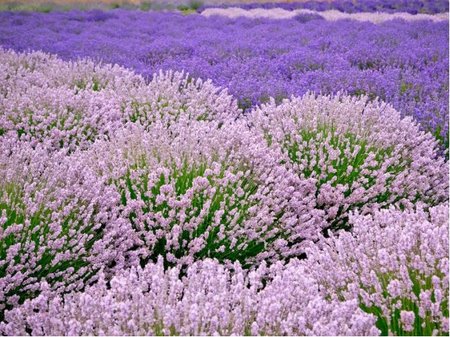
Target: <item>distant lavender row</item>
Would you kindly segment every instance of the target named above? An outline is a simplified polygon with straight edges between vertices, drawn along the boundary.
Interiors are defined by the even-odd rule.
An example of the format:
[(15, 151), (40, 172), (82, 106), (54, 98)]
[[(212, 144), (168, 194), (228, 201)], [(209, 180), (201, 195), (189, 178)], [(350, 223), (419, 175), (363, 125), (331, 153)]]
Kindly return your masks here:
[(282, 8), (288, 10), (302, 9), (300, 8), (322, 11), (335, 9), (346, 13), (369, 12), (386, 12), (390, 13), (399, 12), (407, 12), (412, 14), (423, 13), (432, 14), (449, 11), (449, 3), (445, 0), (359, 0), (355, 1), (349, 0), (320, 1), (314, 0), (304, 2), (278, 3), (261, 3), (239, 4), (235, 3), (220, 5), (205, 5), (198, 8), (199, 13), (207, 8), (216, 7), (222, 8), (233, 7), (239, 7), (244, 9), (263, 8)]
[(206, 18), (199, 15), (184, 16), (176, 13), (152, 13), (119, 10), (106, 12), (96, 11), (41, 14), (0, 12), (0, 46), (20, 51), (31, 49), (55, 53), (65, 59), (89, 57), (131, 68), (148, 78), (160, 69), (186, 70), (194, 77), (213, 80), (214, 84), (228, 89), (238, 100), (240, 107), (247, 109), (257, 104), (267, 102), (271, 95), (278, 101), (291, 95), (301, 95), (310, 90), (326, 94), (345, 91), (354, 96), (367, 95), (373, 98), (377, 96), (390, 103), (403, 114), (413, 116), (445, 143), (448, 131), (448, 23), (392, 21), (377, 25), (366, 22), (341, 21), (335, 22), (318, 21), (314, 16), (302, 15), (282, 23), (266, 19), (248, 19)]
[(353, 20), (378, 24), (383, 22), (395, 20), (414, 21), (419, 21), (430, 20), (434, 22), (444, 21), (448, 21), (449, 17), (448, 13), (430, 14), (411, 14), (403, 12), (391, 13), (382, 13), (378, 12), (374, 13), (365, 12), (357, 13), (346, 13), (336, 10), (318, 11), (306, 9), (286, 10), (281, 8), (263, 9), (259, 8), (251, 9), (244, 9), (236, 7), (228, 8), (209, 8), (204, 10), (201, 15), (209, 17), (217, 15), (225, 16), (230, 18), (245, 17), (255, 19), (259, 18), (268, 19), (303, 19), (307, 18), (317, 20), (324, 19), (328, 21), (349, 20)]

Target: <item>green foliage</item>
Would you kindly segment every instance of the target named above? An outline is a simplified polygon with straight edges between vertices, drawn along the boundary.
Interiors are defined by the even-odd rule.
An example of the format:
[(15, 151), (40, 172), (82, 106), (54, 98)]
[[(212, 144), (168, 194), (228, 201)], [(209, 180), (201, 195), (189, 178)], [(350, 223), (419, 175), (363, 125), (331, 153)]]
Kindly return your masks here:
[(438, 125), (435, 130), (433, 134), (434, 136), (446, 151), (446, 157), (448, 161), (449, 139), (448, 134), (447, 137), (446, 137), (442, 135), (442, 127), (439, 125)]
[(249, 98), (240, 98), (242, 99), (238, 99), (238, 108), (243, 110), (244, 111), (249, 110), (252, 106), (252, 100)]
[(192, 10), (196, 10), (200, 8), (203, 4), (202, 1), (192, 0), (190, 2), (190, 8), (192, 8)]
[(109, 6), (113, 9), (117, 9), (121, 7), (120, 3), (113, 3)]
[(144, 1), (140, 3), (139, 9), (143, 11), (150, 11), (148, 10), (152, 9), (152, 2), (150, 1)]

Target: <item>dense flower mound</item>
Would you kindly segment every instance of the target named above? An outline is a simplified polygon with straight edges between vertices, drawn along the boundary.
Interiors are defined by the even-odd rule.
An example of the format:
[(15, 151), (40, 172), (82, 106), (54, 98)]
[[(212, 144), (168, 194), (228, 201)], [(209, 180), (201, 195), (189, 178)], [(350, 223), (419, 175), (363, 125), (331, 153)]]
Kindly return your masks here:
[(269, 19), (230, 19), (222, 17), (207, 18), (197, 14), (185, 16), (174, 13), (148, 12), (115, 10), (107, 12), (95, 11), (82, 12), (26, 13), (0, 12), (0, 46), (20, 51), (39, 50), (56, 54), (65, 59), (76, 60), (83, 56), (109, 63), (121, 65), (134, 70), (148, 79), (161, 70), (188, 71), (193, 78), (211, 79), (215, 85), (228, 89), (243, 109), (249, 109), (274, 97), (279, 101), (292, 95), (300, 96), (310, 90), (327, 94), (345, 91), (354, 96), (367, 95), (372, 98), (377, 97), (392, 104), (402, 114), (412, 116), (444, 143), (448, 144), (448, 24), (444, 22), (434, 23), (428, 20), (413, 22), (395, 20), (375, 25), (369, 22), (358, 22), (353, 20), (317, 21), (321, 16), (303, 14), (282, 22)]
[(90, 170), (79, 162), (70, 160), (61, 153), (48, 154), (47, 149), (39, 147), (33, 149), (23, 144), (16, 146), (4, 140), (1, 144), (0, 155), (0, 318), (5, 308), (10, 308), (37, 294), (41, 281), (45, 280), (56, 293), (73, 290), (81, 290), (87, 281), (95, 278), (95, 272), (101, 269), (110, 269), (113, 261), (118, 268), (123, 264), (122, 252), (129, 246), (126, 230), (127, 225), (115, 216), (113, 209), (120, 197), (113, 189), (108, 187)]
[[(380, 331), (374, 326), (375, 316), (363, 312), (354, 300), (347, 301), (327, 300), (320, 294), (315, 280), (305, 275), (305, 271), (299, 267), (286, 272), (282, 267), (270, 270), (262, 267), (248, 275), (237, 262), (232, 272), (216, 261), (208, 259), (197, 262), (190, 266), (185, 277), (177, 267), (164, 271), (162, 259), (155, 264), (150, 264), (143, 268), (119, 273), (109, 281), (104, 278), (81, 294), (77, 292), (60, 297), (53, 295), (43, 283), (43, 293), (36, 300), (28, 301), (22, 306), (6, 313), (6, 323), (0, 323), (0, 332), (9, 335), (208, 335), (375, 335)], [(261, 291), (261, 281), (271, 271), (274, 280)]]
[(166, 265), (189, 265), (195, 260), (208, 257), (216, 258), (225, 263), (240, 261), (245, 267), (264, 259), (268, 261), (283, 257), (299, 255), (305, 239), (315, 238), (323, 226), (322, 212), (315, 209), (314, 183), (309, 179), (302, 180), (279, 165), (280, 153), (268, 149), (264, 141), (252, 135), (243, 123), (224, 124), (220, 129), (217, 123), (200, 121), (195, 124), (176, 124), (169, 128), (156, 124), (146, 130), (133, 124), (107, 141), (99, 141), (87, 152), (82, 154), (97, 174), (114, 186), (121, 195), (121, 213), (123, 218), (130, 223), (135, 233), (135, 244), (129, 259), (140, 258), (143, 263), (164, 255)]
[(164, 124), (169, 125), (180, 120), (205, 121), (224, 121), (238, 118), (242, 112), (238, 107), (235, 99), (229, 95), (226, 89), (221, 89), (213, 85), (211, 80), (204, 81), (200, 79), (195, 79), (183, 72), (162, 71), (154, 75), (151, 81), (146, 85), (141, 87), (133, 93), (122, 109), (128, 121), (138, 122), (142, 125), (147, 126), (156, 121), (162, 121)]
[(313, 245), (308, 253), (307, 268), (331, 299), (339, 298), (345, 300), (359, 299), (363, 310), (377, 315), (377, 326), (384, 335), (448, 335), (449, 329), (449, 227), (448, 204), (446, 203), (426, 211), (420, 208), (415, 212), (392, 210), (382, 210), (371, 216), (353, 215), (350, 220), (354, 226), (353, 233), (344, 232), (323, 241), (321, 247)]
[(134, 82), (137, 86), (144, 82), (131, 71), (115, 65), (97, 63), (87, 59), (81, 59), (74, 62), (63, 61), (56, 56), (37, 51), (28, 53), (16, 53), (12, 51), (1, 50), (0, 57), (3, 77), (0, 86), (2, 94), (7, 95), (12, 95), (16, 90), (24, 94), (30, 87), (49, 88), (66, 88), (71, 89), (99, 91), (106, 89), (118, 90)]
[(128, 121), (138, 122), (147, 126), (158, 119), (169, 125), (183, 116), (188, 119), (219, 120), (238, 116), (239, 112), (235, 100), (223, 90), (218, 89), (208, 81), (197, 80), (178, 72), (159, 72), (149, 84), (140, 76), (118, 66), (97, 64), (88, 60), (73, 62), (67, 62), (40, 52), (28, 54), (17, 54), (13, 52), (0, 51), (0, 67), (3, 75), (0, 81), (0, 93), (3, 97), (0, 103), (0, 136), (4, 135), (34, 142), (46, 142), (53, 148), (66, 148), (71, 150), (88, 147), (95, 140), (109, 135)]
[(445, 0), (355, 0), (341, 0), (325, 1), (310, 0), (306, 1), (282, 2), (277, 1), (265, 3), (258, 2), (252, 3), (243, 3), (239, 4), (235, 3), (219, 5), (208, 5), (200, 6), (197, 10), (201, 12), (206, 9), (213, 7), (224, 8), (237, 6), (243, 9), (249, 9), (262, 8), (266, 9), (281, 8), (287, 10), (307, 9), (320, 11), (337, 10), (347, 13), (370, 12), (385, 12), (389, 13), (402, 12), (406, 12), (412, 14), (423, 13), (434, 14), (449, 11), (449, 3)]
[(313, 94), (308, 94), (302, 97), (289, 99), (277, 106), (274, 101), (255, 109), (249, 117), (249, 121), (256, 131), (265, 137), (268, 144), (284, 151), (286, 166), (300, 177), (315, 179), (317, 187), (316, 196), (317, 206), (326, 212), (330, 227), (334, 229), (347, 225), (348, 212), (357, 209), (364, 214), (395, 204), (405, 208), (412, 208), (415, 203), (424, 202), (431, 206), (448, 199), (448, 167), (444, 159), (437, 155), (438, 144), (431, 135), (420, 130), (418, 125), (409, 118), (402, 119), (399, 113), (389, 105), (376, 101), (369, 101), (367, 97), (355, 98), (343, 95), (330, 96), (317, 96)]

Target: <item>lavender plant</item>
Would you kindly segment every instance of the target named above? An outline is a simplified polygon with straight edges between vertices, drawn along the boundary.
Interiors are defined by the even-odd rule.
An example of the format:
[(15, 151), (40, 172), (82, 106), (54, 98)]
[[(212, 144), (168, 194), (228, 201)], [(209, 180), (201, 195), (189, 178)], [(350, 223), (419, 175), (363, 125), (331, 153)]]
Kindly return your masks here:
[[(55, 57), (38, 52), (27, 54), (18, 54), (13, 52), (1, 51), (0, 55), (2, 71), (5, 76), (0, 80), (0, 92), (3, 97), (0, 104), (0, 133), (8, 137), (16, 137), (20, 140), (32, 143), (46, 143), (49, 148), (59, 149), (63, 148), (72, 151), (78, 148), (85, 148), (97, 138), (106, 136), (109, 132), (120, 126), (120, 116), (121, 98), (135, 86), (139, 77), (128, 71), (119, 67), (97, 65), (90, 61), (70, 62), (65, 62)], [(142, 79), (140, 85), (145, 84)]]
[(316, 236), (323, 226), (322, 212), (315, 209), (314, 184), (308, 180), (301, 180), (277, 164), (278, 153), (270, 150), (241, 123), (235, 123), (218, 128), (218, 124), (211, 122), (199, 122), (187, 125), (177, 124), (168, 129), (163, 124), (156, 124), (146, 130), (135, 126), (117, 134), (113, 140), (97, 142), (85, 155), (97, 174), (114, 186), (121, 196), (121, 214), (131, 225), (135, 233), (135, 248), (129, 252), (143, 264), (160, 256), (164, 257), (166, 265), (189, 265), (195, 260), (210, 257), (225, 263), (237, 261), (248, 267), (263, 260), (272, 261), (285, 257), (299, 255), (305, 240)]
[(419, 130), (419, 126), (409, 118), (403, 118), (390, 106), (380, 102), (370, 102), (367, 97), (358, 99), (343, 95), (331, 97), (309, 94), (299, 98), (292, 98), (277, 106), (274, 101), (254, 110), (248, 119), (255, 131), (264, 136), (269, 146), (280, 148), (285, 154), (284, 162), (288, 168), (302, 178), (311, 178), (315, 180), (317, 188), (316, 193), (317, 206), (325, 211), (330, 229), (346, 228), (349, 211), (358, 210), (365, 214), (396, 204), (403, 208), (411, 208), (416, 202), (424, 202), (430, 205), (435, 205), (448, 199), (448, 168), (444, 160), (437, 155), (438, 146), (432, 135)]
[(0, 136), (7, 133), (9, 137), (15, 136), (19, 139), (31, 142), (47, 142), (49, 148), (74, 150), (80, 148), (86, 148), (98, 138), (106, 138), (125, 123), (129, 121), (148, 126), (155, 121), (160, 120), (169, 125), (181, 118), (196, 120), (224, 120), (228, 118), (235, 118), (240, 114), (236, 102), (227, 92), (212, 85), (210, 80), (205, 82), (177, 72), (160, 72), (148, 83), (140, 76), (118, 66), (100, 65), (90, 61), (67, 62), (40, 52), (25, 54), (4, 51), (0, 53), (1, 67), (5, 75), (0, 81), (0, 93), (4, 98), (0, 103)]
[(0, 154), (0, 318), (4, 311), (38, 294), (40, 282), (45, 280), (55, 293), (81, 289), (91, 280), (95, 280), (95, 273), (100, 269), (107, 270), (113, 268), (113, 263), (119, 267), (123, 264), (122, 252), (128, 244), (126, 224), (117, 220), (114, 209), (119, 197), (115, 191), (107, 187), (86, 167), (79, 162), (68, 160), (62, 152), (49, 155), (47, 149), (42, 147), (32, 148), (26, 144), (13, 145), (4, 139)]
[[(64, 296), (54, 296), (44, 283), (40, 297), (6, 313), (6, 321), (0, 324), (0, 332), (9, 335), (104, 335), (285, 335), (376, 335), (379, 331), (374, 325), (374, 315), (363, 313), (355, 301), (327, 301), (318, 291), (317, 283), (305, 274), (301, 267), (293, 269), (288, 273), (278, 266), (269, 270), (263, 266), (250, 273), (243, 270), (239, 263), (234, 263), (232, 271), (216, 261), (209, 259), (193, 263), (183, 278), (178, 267), (165, 270), (163, 260), (159, 259), (157, 263), (148, 264), (143, 270), (139, 268), (120, 272), (109, 281), (105, 277), (82, 293), (76, 292)], [(274, 281), (260, 292), (261, 280), (269, 273), (274, 274)]]
[(307, 268), (320, 285), (322, 290), (332, 299), (338, 298), (342, 300), (358, 299), (362, 309), (377, 316), (377, 326), (383, 335), (447, 335), (449, 331), (449, 283), (448, 202), (430, 209), (428, 213), (421, 208), (416, 211), (401, 211), (393, 209), (378, 211), (372, 216), (353, 215), (350, 220), (354, 227), (352, 233), (341, 233), (323, 241), (320, 245), (312, 246), (308, 252)]
[(203, 81), (200, 79), (196, 79), (182, 72), (175, 72), (171, 71), (165, 72), (161, 71), (154, 75), (152, 79), (149, 83), (132, 93), (128, 100), (123, 103), (122, 108), (123, 115), (125, 116), (124, 121), (136, 122), (146, 127), (159, 120), (168, 126), (180, 120), (205, 121), (218, 121), (223, 122), (229, 119), (235, 119), (239, 117), (241, 112), (238, 108), (236, 100), (228, 94), (226, 89), (221, 89), (213, 85), (211, 80)]

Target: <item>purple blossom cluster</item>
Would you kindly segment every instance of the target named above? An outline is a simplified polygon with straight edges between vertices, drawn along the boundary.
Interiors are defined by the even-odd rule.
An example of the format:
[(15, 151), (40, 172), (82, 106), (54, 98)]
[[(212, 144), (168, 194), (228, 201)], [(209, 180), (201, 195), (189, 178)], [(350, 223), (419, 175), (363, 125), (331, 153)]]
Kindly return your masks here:
[(0, 333), (7, 335), (157, 335), (243, 334), (256, 335), (369, 335), (395, 333), (448, 334), (448, 164), (440, 154), (438, 142), (431, 134), (423, 131), (412, 117), (404, 117), (390, 105), (364, 96), (307, 94), (278, 102), (274, 99), (243, 114), (234, 97), (211, 83), (176, 71), (159, 72), (149, 80), (125, 68), (83, 60), (68, 62), (41, 52), (24, 54), (1, 50), (0, 55), (0, 215)]
[(404, 115), (412, 116), (421, 123), (423, 129), (432, 132), (444, 144), (448, 144), (448, 23), (444, 22), (394, 20), (378, 24), (348, 20), (327, 21), (316, 15), (300, 15), (294, 19), (284, 20), (282, 25), (277, 20), (240, 18), (232, 19), (216, 16), (208, 18), (201, 15), (116, 10), (107, 12), (98, 11), (54, 13), (53, 14), (0, 12), (0, 45), (17, 51), (38, 50), (56, 54), (69, 61), (85, 57), (127, 67), (149, 79), (160, 70), (188, 71), (193, 78), (211, 79), (215, 85), (225, 88), (237, 99), (240, 108), (247, 110), (274, 97), (277, 102), (292, 95), (301, 96), (310, 90), (324, 94), (334, 94), (341, 90), (352, 96), (378, 97), (389, 103)]
[(293, 2), (241, 3), (242, 4), (235, 3), (220, 5), (204, 5), (199, 7), (196, 11), (200, 12), (207, 8), (218, 8), (237, 7), (245, 9), (263, 8), (267, 9), (278, 8), (282, 8), (287, 10), (306, 9), (321, 11), (332, 10), (337, 10), (348, 13), (369, 12), (385, 12), (389, 13), (402, 12), (406, 12), (412, 14), (424, 13), (431, 14), (440, 13), (449, 11), (449, 5), (448, 1), (442, 0), (356, 0), (341, 0), (325, 1), (310, 0), (306, 1)]

